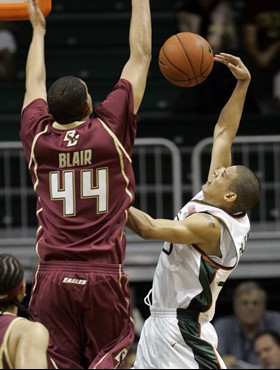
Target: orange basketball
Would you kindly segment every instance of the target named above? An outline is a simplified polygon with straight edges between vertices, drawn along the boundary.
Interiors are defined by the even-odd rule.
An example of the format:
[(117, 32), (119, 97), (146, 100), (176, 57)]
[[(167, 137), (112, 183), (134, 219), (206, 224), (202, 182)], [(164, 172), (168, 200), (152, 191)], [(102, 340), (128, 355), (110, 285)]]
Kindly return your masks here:
[(193, 87), (203, 82), (208, 77), (212, 70), (214, 63), (214, 57), (212, 49), (208, 42), (198, 34), (189, 32), (182, 32), (174, 35), (167, 39), (160, 50), (159, 57), (159, 66), (162, 74), (168, 81), (177, 86), (184, 87)]

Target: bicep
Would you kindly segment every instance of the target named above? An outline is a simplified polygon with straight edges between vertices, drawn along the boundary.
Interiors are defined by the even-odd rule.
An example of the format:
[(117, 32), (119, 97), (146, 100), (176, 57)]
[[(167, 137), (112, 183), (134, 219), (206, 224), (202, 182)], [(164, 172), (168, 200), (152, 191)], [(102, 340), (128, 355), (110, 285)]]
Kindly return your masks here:
[(162, 220), (158, 219), (154, 221), (153, 226), (150, 231), (148, 237), (151, 239), (166, 241), (171, 243), (182, 244), (191, 244), (196, 242), (196, 237), (193, 233), (182, 221)]
[(151, 231), (151, 238), (157, 239), (177, 244), (202, 244), (217, 237), (216, 230), (208, 226), (211, 226), (207, 218), (211, 217), (211, 216), (198, 213), (188, 217), (181, 221), (161, 220), (154, 220), (154, 224)]
[(133, 91), (134, 103), (134, 113), (136, 114), (138, 111), (143, 98), (146, 86), (147, 81), (147, 77), (150, 63), (150, 59), (148, 57), (146, 62), (141, 61), (137, 61), (132, 58), (131, 57), (124, 67), (121, 75), (121, 79), (126, 79), (131, 83)]
[(22, 111), (33, 101), (37, 99), (43, 99), (46, 103), (47, 101), (47, 93), (45, 88), (43, 87), (41, 88), (35, 85), (34, 84), (33, 88), (29, 88), (25, 93), (24, 98), (22, 109)]
[(211, 157), (211, 161), (208, 175), (208, 179), (210, 178), (214, 171), (222, 167), (226, 168), (232, 165), (231, 147), (231, 143), (229, 146), (229, 142), (226, 138), (219, 138), (218, 140), (214, 140)]

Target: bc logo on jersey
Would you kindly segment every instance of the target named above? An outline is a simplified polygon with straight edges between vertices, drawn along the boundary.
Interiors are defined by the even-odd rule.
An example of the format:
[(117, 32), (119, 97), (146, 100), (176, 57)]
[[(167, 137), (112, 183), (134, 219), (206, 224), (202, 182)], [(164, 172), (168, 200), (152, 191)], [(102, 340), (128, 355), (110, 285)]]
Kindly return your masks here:
[(76, 135), (76, 130), (69, 130), (71, 131), (67, 131), (64, 139), (65, 142), (69, 142), (67, 143), (67, 147), (75, 146), (78, 142), (79, 136), (81, 135), (77, 134)]

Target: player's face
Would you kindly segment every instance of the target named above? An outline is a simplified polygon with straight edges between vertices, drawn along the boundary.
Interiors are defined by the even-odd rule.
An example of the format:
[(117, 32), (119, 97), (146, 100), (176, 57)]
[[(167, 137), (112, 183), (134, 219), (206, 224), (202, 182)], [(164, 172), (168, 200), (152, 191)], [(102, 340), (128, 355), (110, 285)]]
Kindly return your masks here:
[(270, 335), (264, 335), (259, 338), (256, 341), (254, 348), (258, 360), (261, 366), (261, 368), (266, 369), (279, 369), (280, 367), (280, 347), (273, 339)]
[(232, 166), (227, 168), (223, 167), (217, 170), (215, 170), (207, 182), (203, 185), (202, 189), (204, 194), (204, 198), (207, 198), (212, 201), (222, 199), (228, 193), (230, 189), (230, 185), (232, 181), (237, 175), (236, 170), (236, 166)]

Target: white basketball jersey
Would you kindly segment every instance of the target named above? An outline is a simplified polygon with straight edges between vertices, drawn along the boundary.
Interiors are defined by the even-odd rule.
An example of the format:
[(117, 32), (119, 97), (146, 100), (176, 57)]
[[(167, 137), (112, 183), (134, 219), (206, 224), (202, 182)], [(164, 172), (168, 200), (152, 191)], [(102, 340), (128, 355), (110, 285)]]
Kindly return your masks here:
[(194, 213), (202, 212), (210, 214), (217, 218), (221, 223), (220, 249), (222, 254), (222, 258), (207, 255), (195, 245), (172, 244), (166, 241), (160, 256), (154, 276), (152, 292), (152, 306), (155, 308), (182, 308), (195, 311), (200, 313), (199, 318), (200, 322), (212, 321), (215, 311), (216, 301), (221, 290), (230, 273), (235, 269), (246, 246), (250, 229), (249, 217), (245, 214), (233, 216), (218, 208), (203, 202), (203, 193), (201, 192), (183, 207), (176, 217), (177, 220), (182, 220)]

